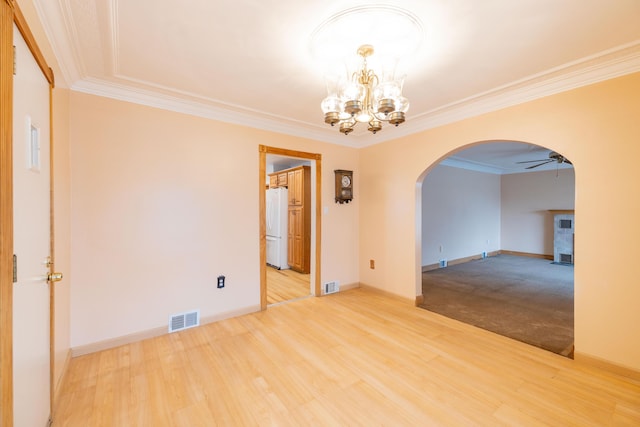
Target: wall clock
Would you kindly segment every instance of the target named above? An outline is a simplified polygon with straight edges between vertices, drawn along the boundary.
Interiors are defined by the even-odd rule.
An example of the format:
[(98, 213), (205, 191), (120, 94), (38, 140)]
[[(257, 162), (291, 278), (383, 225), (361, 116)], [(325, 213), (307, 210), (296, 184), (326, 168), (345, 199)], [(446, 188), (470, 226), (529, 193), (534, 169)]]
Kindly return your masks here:
[(353, 172), (346, 170), (335, 170), (335, 202), (340, 204), (347, 203), (351, 201), (353, 197)]

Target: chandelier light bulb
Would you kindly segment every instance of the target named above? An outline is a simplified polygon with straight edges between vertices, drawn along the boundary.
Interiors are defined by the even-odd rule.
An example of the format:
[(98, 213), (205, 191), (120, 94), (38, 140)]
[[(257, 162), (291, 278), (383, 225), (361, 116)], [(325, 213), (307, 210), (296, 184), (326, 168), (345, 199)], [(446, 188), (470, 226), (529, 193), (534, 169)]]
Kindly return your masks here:
[(362, 123), (366, 123), (370, 122), (373, 118), (373, 115), (368, 113), (369, 112), (363, 111), (365, 112), (360, 112), (356, 117), (356, 121)]

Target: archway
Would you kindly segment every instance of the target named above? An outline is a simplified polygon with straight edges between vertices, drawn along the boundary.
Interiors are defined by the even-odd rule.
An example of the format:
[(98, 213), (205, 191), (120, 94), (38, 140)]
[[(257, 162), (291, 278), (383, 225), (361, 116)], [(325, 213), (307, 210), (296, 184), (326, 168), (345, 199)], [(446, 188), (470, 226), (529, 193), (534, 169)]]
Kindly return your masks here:
[(420, 251), (419, 261), (422, 280), (418, 306), (567, 356), (573, 353), (573, 239), (570, 250), (563, 249), (559, 252), (569, 256), (562, 263), (553, 244), (559, 240), (557, 229), (554, 236), (554, 223), (559, 223), (558, 214), (570, 224), (572, 234), (574, 225), (575, 179), (571, 162), (550, 149), (532, 144), (510, 141), (483, 141), (461, 147), (427, 168), (418, 181), (417, 204), (420, 214), (417, 225)]

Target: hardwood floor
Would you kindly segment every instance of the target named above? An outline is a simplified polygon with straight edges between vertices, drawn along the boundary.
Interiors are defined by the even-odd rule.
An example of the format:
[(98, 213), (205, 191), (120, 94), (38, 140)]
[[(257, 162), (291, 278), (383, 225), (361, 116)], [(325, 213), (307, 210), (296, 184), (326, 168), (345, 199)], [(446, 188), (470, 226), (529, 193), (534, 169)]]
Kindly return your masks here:
[(299, 273), (290, 269), (282, 270), (267, 266), (267, 304), (270, 305), (311, 295), (310, 286), (310, 275)]
[(640, 425), (640, 381), (614, 374), (435, 314), (371, 290), (357, 289), (318, 298), (302, 299), (255, 313), (72, 359), (54, 415), (54, 426), (310, 426), (462, 426), (540, 426), (544, 425), (573, 426)]

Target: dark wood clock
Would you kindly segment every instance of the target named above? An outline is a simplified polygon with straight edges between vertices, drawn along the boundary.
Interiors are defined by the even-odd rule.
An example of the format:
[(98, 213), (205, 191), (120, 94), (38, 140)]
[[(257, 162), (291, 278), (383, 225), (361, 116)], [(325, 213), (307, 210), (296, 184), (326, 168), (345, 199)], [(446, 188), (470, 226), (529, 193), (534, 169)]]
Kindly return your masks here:
[(353, 172), (346, 170), (334, 170), (335, 176), (335, 202), (341, 204), (350, 202), (353, 198)]

